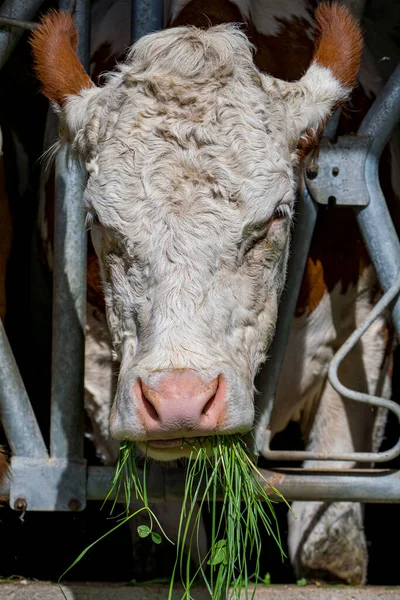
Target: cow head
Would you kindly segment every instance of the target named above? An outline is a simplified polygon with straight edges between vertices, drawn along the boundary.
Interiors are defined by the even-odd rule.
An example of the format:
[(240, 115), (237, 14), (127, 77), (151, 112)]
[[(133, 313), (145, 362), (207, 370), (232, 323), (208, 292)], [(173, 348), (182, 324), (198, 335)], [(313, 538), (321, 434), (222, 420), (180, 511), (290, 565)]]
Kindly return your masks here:
[(46, 96), (59, 106), (66, 135), (85, 163), (88, 175), (84, 203), (101, 269), (109, 328), (121, 366), (110, 426), (113, 437), (147, 443), (149, 455), (162, 460), (174, 459), (187, 453), (181, 439), (248, 431), (254, 422), (253, 381), (274, 334), (279, 299), (284, 283), (296, 184), (295, 173), (298, 142), (321, 127), (335, 106), (348, 97), (357, 72), (361, 48), (360, 32), (344, 7), (324, 5), (316, 15), (321, 32), (313, 62), (301, 80), (290, 84), (260, 73), (253, 64), (251, 48), (246, 36), (235, 26), (225, 25), (204, 30), (181, 27), (145, 36), (132, 47), (125, 62), (108, 75), (104, 87), (94, 87), (75, 55), (76, 32), (72, 19), (65, 13), (49, 13), (39, 26), (32, 40), (37, 71)]

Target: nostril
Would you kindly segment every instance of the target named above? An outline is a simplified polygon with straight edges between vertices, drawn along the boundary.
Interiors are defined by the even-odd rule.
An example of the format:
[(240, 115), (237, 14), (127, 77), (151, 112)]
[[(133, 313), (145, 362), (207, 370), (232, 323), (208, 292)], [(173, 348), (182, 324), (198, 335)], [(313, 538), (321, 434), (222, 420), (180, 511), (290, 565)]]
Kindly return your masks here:
[(143, 397), (143, 403), (147, 411), (149, 416), (153, 419), (159, 421), (159, 416), (156, 410), (150, 401), (144, 396)]
[(159, 421), (160, 419), (159, 415), (156, 409), (152, 403), (149, 397), (149, 392), (143, 384), (141, 380), (138, 381), (140, 387), (141, 397), (142, 402), (147, 412), (149, 417), (150, 417), (154, 420)]
[(202, 413), (206, 415), (213, 405), (216, 397), (216, 392), (207, 402), (203, 408)]

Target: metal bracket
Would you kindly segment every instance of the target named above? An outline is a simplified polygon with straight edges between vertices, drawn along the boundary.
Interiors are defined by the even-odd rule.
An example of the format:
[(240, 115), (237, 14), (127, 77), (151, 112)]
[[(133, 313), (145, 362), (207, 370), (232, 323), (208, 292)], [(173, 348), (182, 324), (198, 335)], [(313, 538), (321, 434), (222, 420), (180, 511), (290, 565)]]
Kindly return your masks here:
[(340, 136), (335, 144), (327, 136), (321, 139), (318, 159), (309, 165), (306, 171), (306, 179), (307, 185), (314, 200), (322, 205), (365, 206), (369, 205), (369, 196), (365, 180), (365, 162), (373, 139), (368, 136)]
[(59, 458), (41, 459), (34, 459), (25, 457), (13, 456), (11, 463), (11, 474), (9, 504), (14, 510), (23, 511), (82, 511), (86, 505), (86, 496), (87, 474), (86, 460), (73, 461)]

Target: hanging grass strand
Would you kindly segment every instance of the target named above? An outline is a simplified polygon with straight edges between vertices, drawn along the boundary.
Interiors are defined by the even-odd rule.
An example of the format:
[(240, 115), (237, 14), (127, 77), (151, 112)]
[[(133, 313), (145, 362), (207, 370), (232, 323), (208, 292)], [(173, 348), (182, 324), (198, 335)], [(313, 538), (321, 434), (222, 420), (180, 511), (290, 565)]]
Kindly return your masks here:
[[(257, 583), (261, 580), (259, 563), (262, 543), (261, 533), (263, 529), (274, 539), (284, 560), (284, 555), (274, 504), (267, 492), (268, 488), (291, 509), (283, 496), (262, 475), (256, 466), (256, 462), (240, 435), (206, 437), (191, 445), (190, 455), (186, 468), (184, 493), (176, 543), (176, 557), (170, 582), (168, 600), (172, 600), (175, 584), (178, 576), (183, 589), (181, 600), (194, 600), (191, 589), (199, 579), (203, 581), (213, 600), (254, 600)], [(119, 457), (106, 501), (115, 493), (111, 510), (112, 514), (122, 493), (125, 500), (124, 518), (120, 517), (116, 526), (83, 551), (65, 572), (62, 577), (98, 542), (121, 526), (138, 513), (146, 511), (149, 517), (149, 525), (139, 525), (138, 532), (140, 537), (151, 536), (155, 543), (160, 543), (163, 537), (172, 544), (149, 505), (147, 490), (147, 459), (145, 458), (143, 469), (139, 470), (135, 443), (125, 442), (121, 444)], [(201, 556), (199, 545), (201, 514), (208, 512), (211, 518), (211, 535), (209, 549), (205, 556)], [(130, 514), (133, 499), (144, 504), (141, 508)], [(254, 572), (249, 573), (249, 559), (255, 559)], [(197, 557), (198, 566), (193, 570), (192, 557)], [(153, 531), (155, 525), (161, 533)], [(189, 443), (182, 439), (182, 445)]]
[[(173, 585), (178, 572), (184, 589), (182, 600), (192, 600), (191, 589), (198, 576), (202, 578), (211, 596), (216, 600), (241, 598), (243, 591), (245, 599), (254, 598), (255, 586), (260, 579), (259, 559), (261, 548), (261, 529), (265, 529), (274, 539), (284, 559), (278, 524), (272, 501), (260, 481), (269, 485), (258, 470), (246, 446), (240, 436), (215, 437), (200, 441), (192, 448), (186, 471), (185, 491), (179, 527), (176, 562), (171, 581), (169, 600), (172, 598)], [(200, 515), (205, 509), (209, 511), (211, 518), (211, 531), (210, 550), (204, 558), (200, 556), (197, 542), (199, 534)], [(198, 557), (199, 566), (193, 575), (190, 570), (192, 553)], [(251, 575), (248, 571), (248, 559), (255, 557), (255, 570)], [(271, 490), (281, 500), (285, 501), (282, 495), (270, 485)], [(254, 583), (254, 590), (249, 594), (249, 585)], [(222, 502), (217, 504), (217, 498), (222, 496)], [(191, 550), (185, 555), (185, 547)], [(221, 511), (218, 517), (218, 505)]]

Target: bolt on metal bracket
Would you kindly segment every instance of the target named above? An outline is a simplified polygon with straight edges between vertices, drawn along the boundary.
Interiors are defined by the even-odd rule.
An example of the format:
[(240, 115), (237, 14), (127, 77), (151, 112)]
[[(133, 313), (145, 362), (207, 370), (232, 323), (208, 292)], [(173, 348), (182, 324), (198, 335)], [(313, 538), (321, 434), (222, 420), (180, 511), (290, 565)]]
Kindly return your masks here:
[(335, 144), (327, 137), (323, 137), (320, 144), (318, 157), (316, 161), (310, 164), (306, 170), (306, 182), (312, 196), (317, 203), (324, 205), (331, 204), (345, 206), (367, 206), (369, 202), (369, 196), (365, 180), (365, 162), (373, 139), (369, 136), (340, 136)]
[(12, 477), (10, 483), (9, 504), (12, 509), (22, 511), (80, 511), (84, 509), (86, 504), (87, 469), (85, 460), (74, 461), (60, 458), (41, 459), (13, 456), (11, 463)]

